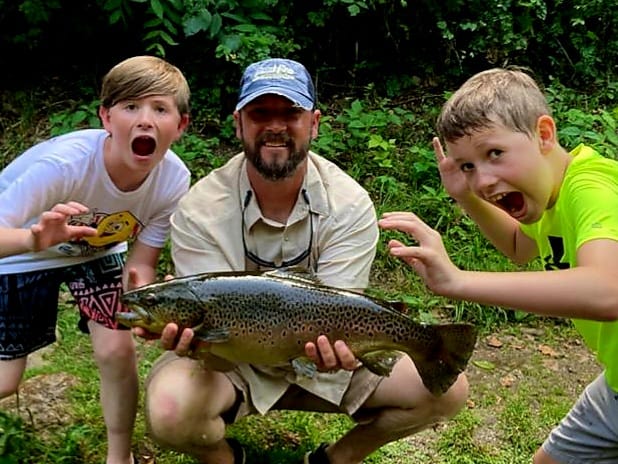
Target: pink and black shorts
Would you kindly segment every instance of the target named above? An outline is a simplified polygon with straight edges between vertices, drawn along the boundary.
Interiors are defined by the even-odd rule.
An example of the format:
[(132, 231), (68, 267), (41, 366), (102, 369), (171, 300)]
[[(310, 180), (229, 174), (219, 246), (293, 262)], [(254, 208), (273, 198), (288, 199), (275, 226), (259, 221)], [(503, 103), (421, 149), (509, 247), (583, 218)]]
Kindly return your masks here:
[(0, 275), (0, 360), (9, 360), (23, 357), (56, 341), (55, 330), (57, 319), (60, 288), (63, 283), (67, 285), (80, 311), (79, 329), (88, 334), (87, 322), (91, 320), (111, 329), (127, 330), (114, 320), (115, 313), (127, 310), (120, 302), (122, 291), (122, 277), (124, 258), (122, 254), (112, 254), (90, 261), (67, 267), (13, 274)]

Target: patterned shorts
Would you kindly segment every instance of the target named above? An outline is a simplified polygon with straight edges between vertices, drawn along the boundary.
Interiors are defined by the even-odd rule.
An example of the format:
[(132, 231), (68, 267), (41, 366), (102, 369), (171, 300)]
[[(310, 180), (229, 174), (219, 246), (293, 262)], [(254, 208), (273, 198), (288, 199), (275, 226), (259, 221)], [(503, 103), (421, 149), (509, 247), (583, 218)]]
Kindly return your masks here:
[(66, 283), (79, 309), (81, 317), (78, 325), (83, 332), (88, 333), (87, 322), (91, 320), (111, 329), (126, 330), (114, 321), (114, 313), (126, 310), (120, 301), (122, 290), (122, 275), (124, 260), (123, 254), (111, 254), (98, 259), (64, 268), (59, 268), (15, 274), (0, 275), (0, 360), (9, 360), (23, 357), (56, 341), (55, 330), (57, 319), (59, 293), (61, 284)]

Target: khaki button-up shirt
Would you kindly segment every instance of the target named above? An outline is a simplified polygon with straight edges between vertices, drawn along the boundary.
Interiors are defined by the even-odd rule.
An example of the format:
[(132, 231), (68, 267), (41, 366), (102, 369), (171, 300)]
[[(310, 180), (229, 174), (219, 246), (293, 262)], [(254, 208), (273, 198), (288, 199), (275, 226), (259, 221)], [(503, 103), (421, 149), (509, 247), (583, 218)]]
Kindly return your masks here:
[[(246, 257), (243, 239), (247, 250), (261, 259), (279, 264), (302, 255), (311, 244), (309, 256), (297, 265), (310, 268), (322, 283), (336, 287), (358, 290), (366, 289), (378, 238), (378, 230), (375, 209), (367, 192), (353, 179), (333, 163), (314, 153), (309, 152), (307, 173), (296, 203), (286, 225), (263, 217), (251, 188), (246, 171), (246, 161), (243, 153), (236, 155), (226, 165), (213, 171), (195, 184), (181, 200), (171, 219), (172, 256), (178, 276), (209, 272), (254, 270), (260, 267)], [(319, 373), (315, 378), (297, 377), (293, 372), (261, 366), (240, 365), (237, 369), (250, 384), (251, 398), (258, 411), (265, 413), (282, 396), (291, 382), (338, 405), (347, 388), (352, 373), (344, 370), (331, 374)]]

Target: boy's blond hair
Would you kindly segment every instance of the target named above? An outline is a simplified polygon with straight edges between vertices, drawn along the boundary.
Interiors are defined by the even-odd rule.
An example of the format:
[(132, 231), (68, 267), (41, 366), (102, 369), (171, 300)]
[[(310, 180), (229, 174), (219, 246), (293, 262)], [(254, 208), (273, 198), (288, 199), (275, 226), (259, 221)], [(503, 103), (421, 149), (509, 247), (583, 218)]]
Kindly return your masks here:
[(544, 94), (533, 78), (519, 68), (494, 68), (477, 73), (466, 81), (448, 100), (444, 105), (437, 121), (437, 132), (442, 139), (451, 142), (480, 130), (500, 124), (511, 130), (533, 136), (535, 132), (538, 117), (552, 114)]
[(109, 108), (121, 101), (142, 98), (147, 96), (162, 95), (174, 97), (180, 114), (188, 114), (190, 110), (190, 90), (185, 77), (179, 69), (162, 59), (154, 56), (136, 56), (127, 59), (117, 64), (103, 77), (100, 98), (102, 107)]

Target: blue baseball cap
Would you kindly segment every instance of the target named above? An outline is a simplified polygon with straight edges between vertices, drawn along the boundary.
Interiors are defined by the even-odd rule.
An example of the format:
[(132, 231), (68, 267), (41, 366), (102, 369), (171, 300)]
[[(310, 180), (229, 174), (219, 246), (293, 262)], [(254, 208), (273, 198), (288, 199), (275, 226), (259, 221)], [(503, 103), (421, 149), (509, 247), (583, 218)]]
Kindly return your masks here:
[(240, 110), (247, 104), (259, 96), (270, 94), (280, 95), (290, 100), (297, 106), (307, 110), (312, 110), (315, 105), (315, 89), (310, 75), (302, 64), (289, 59), (273, 58), (257, 62), (248, 66), (243, 74), (240, 84), (239, 96), (236, 110)]

